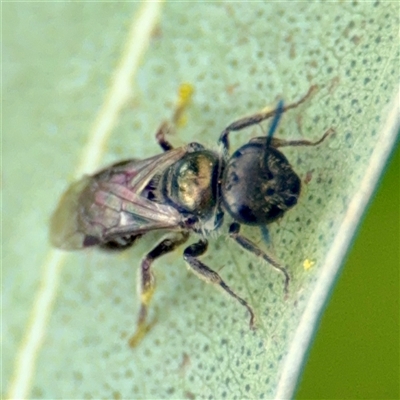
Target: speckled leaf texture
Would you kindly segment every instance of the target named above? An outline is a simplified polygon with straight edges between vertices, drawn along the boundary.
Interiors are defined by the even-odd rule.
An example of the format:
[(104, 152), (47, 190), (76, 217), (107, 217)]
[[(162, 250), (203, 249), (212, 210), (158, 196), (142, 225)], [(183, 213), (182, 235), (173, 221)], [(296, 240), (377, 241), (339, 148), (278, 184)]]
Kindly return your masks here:
[[(291, 398), (313, 333), (359, 220), (396, 138), (398, 118), (399, 42), (398, 2), (343, 1), (337, 2), (183, 2), (151, 3), (43, 2), (3, 3), (3, 82), (2, 115), (3, 153), (2, 377), (4, 398), (88, 399), (95, 398), (136, 399), (240, 399)], [(65, 254), (49, 247), (48, 221), (64, 189), (80, 175), (122, 159), (148, 157), (161, 152), (153, 136), (161, 121), (171, 116), (180, 83), (190, 82), (196, 90), (184, 124), (170, 140), (177, 146), (196, 140), (216, 150), (218, 134), (232, 121), (284, 99), (287, 104), (300, 98), (313, 85), (319, 85), (315, 94), (299, 107), (284, 114), (276, 137), (317, 140), (329, 127), (337, 132), (318, 147), (284, 148), (284, 152), (304, 183), (299, 204), (279, 221), (269, 226), (269, 243), (258, 229), (247, 228), (242, 231), (287, 266), (292, 279), (288, 297), (284, 296), (282, 278), (269, 265), (244, 252), (228, 238), (226, 225), (210, 241), (210, 248), (202, 260), (220, 273), (226, 281), (253, 306), (257, 317), (257, 331), (249, 331), (247, 311), (235, 301), (189, 272), (182, 258), (183, 247), (154, 263), (158, 286), (150, 313), (156, 324), (136, 349), (129, 349), (127, 342), (135, 327), (139, 304), (136, 292), (138, 266), (143, 255), (162, 237), (153, 231), (127, 252), (110, 254), (93, 250)], [(122, 84), (119, 106), (112, 108), (112, 86), (123, 73), (120, 67), (130, 46), (142, 46), (142, 52), (133, 52), (130, 75)], [(231, 136), (234, 149), (268, 128), (268, 122)], [(108, 112), (112, 116), (103, 140), (95, 139)]]

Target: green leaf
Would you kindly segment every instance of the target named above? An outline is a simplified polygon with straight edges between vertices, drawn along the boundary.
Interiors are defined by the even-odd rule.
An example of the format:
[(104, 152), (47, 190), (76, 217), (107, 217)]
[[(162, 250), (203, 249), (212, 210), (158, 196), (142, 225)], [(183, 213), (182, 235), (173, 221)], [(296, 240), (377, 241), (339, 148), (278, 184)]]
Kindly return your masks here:
[[(24, 3), (3, 3), (3, 233), (3, 367), (4, 396), (24, 398), (285, 398), (292, 396), (310, 340), (358, 223), (397, 136), (398, 106), (393, 100), (398, 82), (397, 6), (391, 2), (291, 3), (181, 3)], [(219, 272), (231, 287), (252, 305), (257, 315), (258, 330), (249, 331), (247, 311), (236, 302), (186, 271), (180, 250), (154, 263), (158, 286), (150, 314), (157, 322), (136, 350), (126, 344), (135, 327), (139, 304), (135, 292), (137, 271), (141, 258), (161, 237), (152, 232), (130, 250), (120, 254), (107, 254), (93, 250), (68, 254), (51, 249), (48, 243), (48, 221), (63, 191), (76, 177), (125, 158), (145, 158), (160, 152), (153, 135), (161, 122), (171, 116), (180, 83), (191, 82), (196, 91), (187, 115), (187, 123), (171, 140), (176, 146), (196, 140), (215, 149), (218, 135), (226, 125), (238, 118), (275, 104), (282, 97), (287, 104), (300, 98), (315, 83), (320, 90), (303, 105), (283, 115), (276, 137), (317, 139), (330, 127), (337, 132), (318, 147), (285, 149), (285, 154), (305, 182), (299, 204), (269, 228), (272, 245), (266, 244), (257, 230), (249, 228), (243, 231), (287, 266), (292, 277), (288, 299), (284, 298), (282, 277), (268, 265), (241, 251), (225, 234), (212, 239), (204, 262)], [(261, 132), (257, 128), (231, 135), (233, 149)]]

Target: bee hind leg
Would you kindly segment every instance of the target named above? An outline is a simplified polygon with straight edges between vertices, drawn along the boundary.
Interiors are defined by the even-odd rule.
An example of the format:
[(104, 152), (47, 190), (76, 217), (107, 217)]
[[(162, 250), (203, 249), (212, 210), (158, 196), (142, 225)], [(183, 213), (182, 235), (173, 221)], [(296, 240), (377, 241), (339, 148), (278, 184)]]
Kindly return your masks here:
[(250, 305), (242, 298), (237, 295), (222, 279), (219, 274), (214, 271), (204, 264), (199, 260), (197, 258), (206, 252), (209, 243), (203, 239), (202, 239), (197, 242), (187, 247), (184, 251), (184, 258), (190, 267), (193, 272), (206, 282), (219, 286), (231, 296), (237, 300), (241, 304), (246, 307), (250, 314), (250, 328), (254, 330), (255, 319), (255, 315)]
[(155, 279), (151, 269), (152, 262), (158, 258), (176, 249), (178, 246), (187, 241), (189, 234), (183, 231), (180, 235), (173, 238), (167, 238), (163, 240), (152, 250), (146, 255), (141, 264), (140, 291), (140, 297), (141, 305), (136, 330), (132, 337), (129, 340), (129, 347), (136, 347), (143, 338), (152, 327), (154, 323), (147, 323), (146, 321), (148, 313), (148, 308), (155, 290)]

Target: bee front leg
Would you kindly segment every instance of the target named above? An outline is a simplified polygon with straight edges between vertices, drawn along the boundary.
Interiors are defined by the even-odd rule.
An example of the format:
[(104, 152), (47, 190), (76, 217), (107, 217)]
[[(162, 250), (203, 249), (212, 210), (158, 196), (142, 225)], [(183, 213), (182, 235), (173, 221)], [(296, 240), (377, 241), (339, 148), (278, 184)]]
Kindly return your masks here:
[(208, 283), (214, 284), (220, 286), (224, 290), (231, 296), (237, 300), (245, 307), (246, 307), (250, 314), (250, 328), (254, 329), (255, 316), (253, 311), (249, 304), (243, 299), (236, 294), (222, 279), (218, 274), (196, 258), (200, 256), (206, 252), (208, 246), (208, 242), (203, 239), (187, 247), (184, 251), (184, 258), (190, 267), (192, 271), (198, 275), (202, 279)]
[[(267, 119), (271, 117), (276, 115), (277, 113), (281, 114), (289, 110), (297, 107), (308, 99), (311, 95), (318, 87), (314, 84), (303, 97), (296, 102), (291, 103), (283, 106), (283, 104), (278, 106), (278, 108), (264, 110), (258, 113), (240, 119), (232, 123), (224, 129), (219, 138), (218, 143), (222, 145), (226, 151), (229, 151), (229, 136), (230, 132), (242, 130), (242, 129), (258, 124)], [(279, 119), (278, 117), (273, 125), (275, 129)]]
[[(316, 146), (323, 142), (327, 137), (335, 132), (334, 128), (329, 128), (319, 139), (315, 141), (303, 140), (302, 139), (298, 140), (291, 140), (276, 138), (270, 138), (270, 145), (275, 148), (283, 147), (298, 146)], [(250, 143), (259, 143), (263, 144), (267, 141), (267, 137), (258, 137), (251, 139)]]
[(137, 326), (136, 331), (133, 336), (129, 340), (130, 347), (136, 347), (150, 329), (153, 325), (146, 323), (149, 305), (155, 290), (155, 279), (151, 269), (152, 262), (158, 258), (176, 249), (178, 246), (187, 241), (190, 233), (182, 232), (181, 235), (173, 238), (168, 238), (163, 240), (151, 251), (146, 255), (141, 264), (140, 298), (141, 304)]
[(237, 242), (241, 247), (257, 256), (262, 258), (270, 264), (277, 270), (284, 275), (284, 290), (286, 295), (288, 292), (288, 287), (290, 279), (289, 275), (286, 269), (282, 266), (270, 256), (261, 250), (258, 246), (248, 239), (243, 236), (239, 234), (240, 230), (240, 224), (235, 222), (230, 225), (229, 232), (229, 236)]

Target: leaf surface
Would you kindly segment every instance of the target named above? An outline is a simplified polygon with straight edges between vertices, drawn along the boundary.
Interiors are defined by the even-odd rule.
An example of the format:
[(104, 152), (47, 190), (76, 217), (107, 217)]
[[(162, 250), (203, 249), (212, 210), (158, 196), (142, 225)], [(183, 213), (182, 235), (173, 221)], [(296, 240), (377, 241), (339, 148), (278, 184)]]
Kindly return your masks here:
[[(292, 396), (307, 346), (357, 224), (395, 139), (399, 105), (391, 103), (398, 81), (397, 9), (395, 3), (294, 3), (289, 7), (283, 3), (170, 3), (163, 6), (159, 23), (153, 27), (148, 48), (133, 79), (130, 98), (113, 115), (117, 123), (108, 142), (91, 141), (90, 133), (107, 100), (125, 49), (134, 38), (128, 34), (131, 24), (149, 17), (143, 11), (146, 5), (135, 3), (5, 3), (3, 42), (3, 190), (4, 194), (3, 241), (3, 382), (8, 382), (9, 397), (18, 392), (36, 398), (284, 398)], [(185, 81), (195, 85), (195, 95), (186, 116), (187, 122), (171, 140), (176, 146), (195, 140), (215, 149), (219, 132), (235, 119), (273, 105), (282, 97), (287, 104), (302, 97), (314, 83), (320, 87), (316, 94), (302, 106), (283, 115), (276, 137), (317, 140), (329, 127), (337, 132), (317, 148), (290, 148), (283, 150), (304, 183), (300, 203), (269, 229), (270, 245), (256, 229), (243, 231), (287, 265), (292, 278), (288, 299), (284, 298), (282, 277), (266, 264), (241, 251), (224, 234), (211, 240), (210, 249), (203, 261), (218, 271), (235, 291), (248, 300), (257, 314), (258, 330), (249, 331), (246, 309), (188, 272), (181, 257), (182, 248), (154, 264), (158, 287), (150, 313), (157, 323), (138, 348), (133, 351), (126, 345), (136, 323), (138, 303), (135, 291), (137, 272), (141, 257), (161, 238), (152, 232), (131, 250), (117, 255), (91, 251), (62, 255), (49, 247), (47, 235), (49, 217), (66, 185), (75, 178), (76, 165), (83, 165), (87, 143), (102, 156), (101, 166), (126, 158), (144, 158), (160, 153), (153, 136), (159, 124), (171, 115), (179, 85)], [(252, 128), (232, 136), (232, 148), (236, 148), (261, 131)], [(35, 320), (41, 327), (34, 352), (28, 358), (23, 346), (36, 336)], [(50, 262), (55, 262), (54, 275), (45, 280)], [(47, 301), (45, 308), (38, 299)]]

